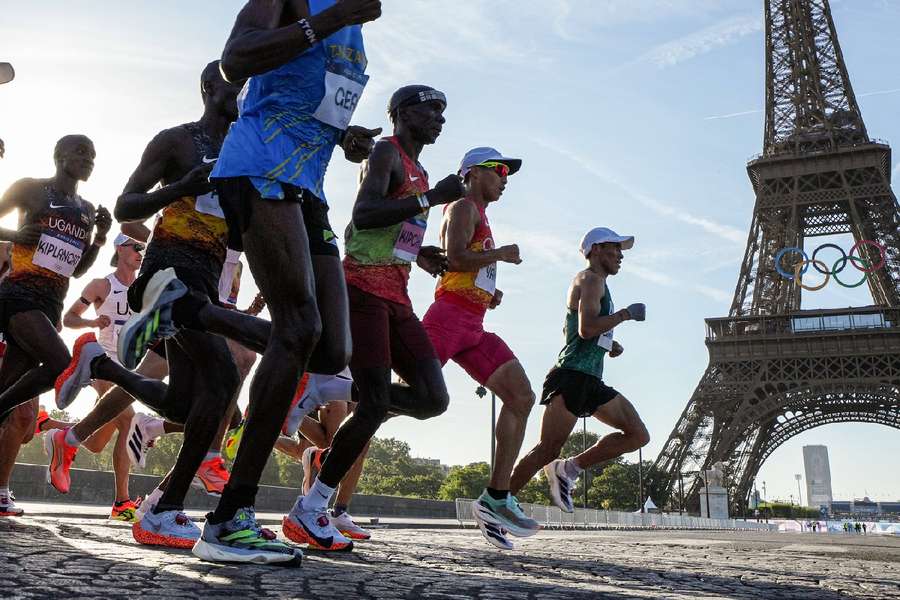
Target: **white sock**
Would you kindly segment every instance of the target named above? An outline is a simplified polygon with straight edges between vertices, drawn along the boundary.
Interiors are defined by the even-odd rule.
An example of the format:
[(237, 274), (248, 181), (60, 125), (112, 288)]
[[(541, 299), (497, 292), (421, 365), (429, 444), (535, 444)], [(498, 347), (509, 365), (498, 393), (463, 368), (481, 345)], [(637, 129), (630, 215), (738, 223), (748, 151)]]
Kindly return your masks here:
[(581, 473), (585, 470), (578, 466), (573, 457), (565, 460), (563, 464), (565, 473), (572, 480), (576, 480)]
[(145, 426), (145, 430), (147, 434), (151, 439), (155, 439), (161, 436), (165, 433), (164, 426), (164, 420), (156, 418), (152, 420), (147, 422)]
[(220, 452), (218, 451), (208, 451), (205, 456), (204, 461), (207, 461), (216, 458), (220, 456)]
[(66, 432), (65, 439), (65, 443), (70, 446), (78, 446), (84, 441), (80, 439), (75, 432), (74, 427), (70, 427)]
[(6, 487), (0, 487), (0, 496), (7, 497), (9, 497), (9, 490), (8, 486)]
[(317, 478), (311, 487), (307, 495), (303, 497), (302, 504), (302, 508), (307, 511), (324, 511), (327, 507), (330, 500), (335, 491), (335, 488), (330, 487), (323, 483)]

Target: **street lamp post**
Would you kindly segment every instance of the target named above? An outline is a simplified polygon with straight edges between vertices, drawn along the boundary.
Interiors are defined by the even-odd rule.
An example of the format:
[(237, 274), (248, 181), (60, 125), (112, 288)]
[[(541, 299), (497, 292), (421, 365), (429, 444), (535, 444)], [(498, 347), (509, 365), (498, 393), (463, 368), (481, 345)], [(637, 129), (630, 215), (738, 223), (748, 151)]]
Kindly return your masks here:
[(797, 482), (798, 490), (798, 506), (803, 506), (802, 499), (801, 485), (800, 484), (802, 478), (801, 474), (795, 474), (795, 478)]
[[(589, 471), (585, 470), (582, 474), (583, 484), (583, 506), (586, 510), (587, 506), (588, 489), (587, 486), (588, 475)], [(586, 446), (587, 441), (586, 432), (586, 417), (583, 417), (583, 452), (586, 452), (587, 447)]]
[(642, 461), (642, 452), (640, 448), (638, 449), (639, 457), (638, 465), (639, 485), (639, 507), (642, 514), (644, 513), (644, 488), (643, 484)]

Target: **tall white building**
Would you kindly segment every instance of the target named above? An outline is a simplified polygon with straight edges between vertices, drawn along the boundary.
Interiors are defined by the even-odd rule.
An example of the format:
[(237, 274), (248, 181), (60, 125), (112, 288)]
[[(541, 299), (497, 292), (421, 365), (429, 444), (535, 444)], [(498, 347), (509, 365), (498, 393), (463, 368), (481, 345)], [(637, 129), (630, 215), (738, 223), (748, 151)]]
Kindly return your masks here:
[(824, 506), (830, 509), (832, 501), (832, 493), (830, 469), (827, 447), (823, 445), (803, 446), (803, 452), (806, 482), (807, 500), (807, 505), (814, 508)]

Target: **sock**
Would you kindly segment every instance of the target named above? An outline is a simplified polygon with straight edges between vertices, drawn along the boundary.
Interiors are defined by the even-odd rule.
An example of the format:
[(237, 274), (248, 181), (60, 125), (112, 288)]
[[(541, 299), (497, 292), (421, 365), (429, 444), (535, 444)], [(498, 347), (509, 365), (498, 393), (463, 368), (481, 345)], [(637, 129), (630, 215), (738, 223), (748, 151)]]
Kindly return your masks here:
[(335, 504), (332, 513), (335, 518), (347, 512), (349, 506), (342, 504)]
[(303, 510), (320, 512), (325, 510), (331, 498), (335, 491), (335, 488), (330, 487), (323, 483), (317, 478), (306, 496), (304, 496), (301, 503)]
[(495, 500), (505, 500), (509, 494), (509, 490), (499, 490), (489, 487), (486, 488), (489, 495)]
[(205, 456), (204, 461), (207, 461), (216, 458), (220, 456), (220, 452), (218, 451), (208, 451)]
[(8, 486), (4, 487), (0, 487), (0, 496), (9, 498), (9, 490)]
[(70, 446), (78, 446), (84, 441), (80, 439), (75, 432), (74, 427), (70, 427), (66, 432), (65, 437), (65, 443)]
[(237, 511), (242, 508), (253, 506), (258, 489), (258, 486), (252, 485), (232, 485), (230, 481), (224, 489), (218, 505), (214, 511), (208, 515), (207, 519), (214, 524), (220, 524), (232, 519)]
[(155, 439), (159, 437), (165, 433), (164, 424), (165, 426), (165, 421), (162, 419), (153, 419), (152, 421), (148, 421), (146, 425), (146, 431), (147, 435), (149, 435), (151, 439)]
[(574, 458), (569, 458), (564, 461), (563, 465), (564, 471), (569, 479), (573, 480), (577, 479), (579, 475), (583, 472), (583, 469), (577, 465)]

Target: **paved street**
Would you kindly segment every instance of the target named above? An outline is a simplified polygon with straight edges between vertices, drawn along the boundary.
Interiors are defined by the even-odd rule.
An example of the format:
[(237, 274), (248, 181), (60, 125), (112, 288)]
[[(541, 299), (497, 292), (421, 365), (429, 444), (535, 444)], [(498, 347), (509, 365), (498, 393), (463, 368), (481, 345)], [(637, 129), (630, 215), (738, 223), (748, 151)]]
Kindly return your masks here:
[(112, 599), (138, 596), (149, 598), (290, 597), (347, 600), (354, 598), (548, 598), (816, 598), (900, 598), (900, 539), (874, 536), (685, 532), (544, 532), (527, 540), (520, 540), (516, 551), (505, 553), (492, 549), (474, 530), (380, 529), (374, 541), (361, 543), (353, 554), (308, 553), (300, 569), (222, 565), (200, 562), (188, 552), (155, 550), (134, 544), (128, 526), (95, 518), (36, 516), (0, 520), (0, 535), (4, 558), (0, 581), (3, 598), (83, 597)]

